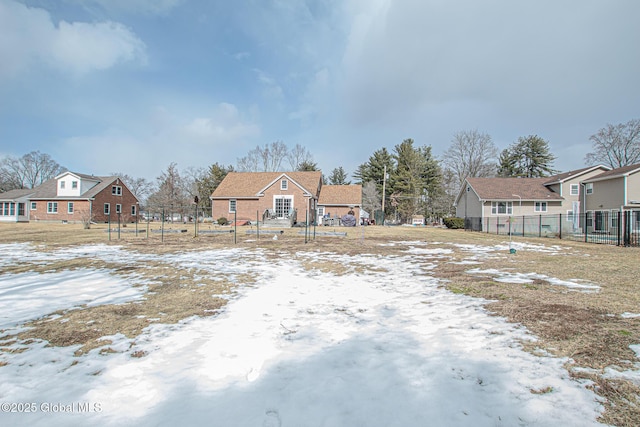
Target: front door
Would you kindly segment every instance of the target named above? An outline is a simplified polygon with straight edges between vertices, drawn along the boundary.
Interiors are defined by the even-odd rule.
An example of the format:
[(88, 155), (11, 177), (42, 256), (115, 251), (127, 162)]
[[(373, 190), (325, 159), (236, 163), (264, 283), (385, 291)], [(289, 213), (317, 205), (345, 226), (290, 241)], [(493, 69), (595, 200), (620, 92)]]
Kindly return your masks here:
[(274, 206), (276, 217), (281, 219), (284, 218), (288, 218), (292, 207), (292, 196), (276, 196), (274, 199)]

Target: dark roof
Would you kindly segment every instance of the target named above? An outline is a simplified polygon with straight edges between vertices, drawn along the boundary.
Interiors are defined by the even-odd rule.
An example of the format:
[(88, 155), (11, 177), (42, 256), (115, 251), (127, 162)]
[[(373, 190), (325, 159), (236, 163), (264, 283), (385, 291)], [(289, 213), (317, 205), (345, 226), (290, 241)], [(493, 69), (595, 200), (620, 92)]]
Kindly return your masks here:
[(89, 179), (94, 181), (98, 181), (98, 183), (87, 191), (79, 196), (74, 197), (72, 196), (57, 197), (57, 184), (58, 178), (53, 178), (44, 182), (43, 184), (33, 189), (30, 199), (39, 200), (45, 200), (60, 199), (64, 200), (79, 199), (86, 199), (95, 197), (98, 193), (106, 188), (119, 178), (116, 176), (98, 177), (98, 176), (78, 174), (70, 172), (83, 179)]
[(27, 196), (33, 193), (35, 189), (15, 189), (2, 193), (0, 193), (0, 200), (13, 200)]
[(635, 165), (630, 165), (610, 170), (603, 173), (595, 176), (585, 181), (586, 182), (590, 182), (621, 177), (629, 175), (640, 171), (640, 164), (633, 164)]
[(597, 166), (592, 166), (576, 170), (566, 172), (555, 175), (547, 178), (548, 180), (544, 185), (549, 185), (563, 182), (569, 179), (571, 179), (586, 173), (590, 172), (599, 168), (606, 170), (610, 170), (610, 168), (606, 166), (602, 165), (595, 165)]
[(475, 193), (483, 200), (534, 200), (538, 201), (547, 200), (563, 200), (565, 199), (545, 186), (545, 184), (549, 179), (548, 177), (538, 178), (505, 178), (498, 177), (494, 178), (468, 178), (467, 181)]
[(360, 206), (362, 201), (362, 185), (323, 185), (321, 191), (318, 203), (320, 205), (345, 205)]
[(308, 172), (231, 172), (225, 176), (223, 180), (212, 194), (212, 198), (253, 198), (258, 197), (260, 192), (264, 190), (281, 177), (285, 176), (303, 189), (316, 197), (321, 180), (322, 174), (320, 171), (310, 171)]

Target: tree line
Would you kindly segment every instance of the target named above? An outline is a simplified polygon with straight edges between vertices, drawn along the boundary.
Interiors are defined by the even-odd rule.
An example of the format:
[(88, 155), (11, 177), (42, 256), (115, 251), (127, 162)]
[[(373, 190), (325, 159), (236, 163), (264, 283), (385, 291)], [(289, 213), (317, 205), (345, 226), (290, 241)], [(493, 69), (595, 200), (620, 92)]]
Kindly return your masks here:
[[(544, 177), (557, 173), (553, 166), (555, 156), (550, 152), (549, 142), (537, 135), (523, 136), (500, 152), (489, 135), (476, 129), (455, 133), (448, 148), (439, 160), (435, 158), (429, 145), (418, 146), (413, 139), (405, 139), (390, 151), (385, 147), (376, 151), (352, 173), (353, 183), (362, 185), (363, 208), (371, 213), (377, 210), (383, 210), (386, 217), (403, 222), (418, 214), (435, 219), (453, 215), (453, 202), (465, 179), (471, 177)], [(210, 209), (210, 196), (227, 174), (234, 171), (242, 172), (313, 171), (320, 170), (311, 153), (299, 143), (291, 148), (280, 140), (251, 149), (245, 156), (238, 158), (235, 166), (215, 163), (205, 168), (188, 168), (180, 172), (176, 163), (172, 163), (153, 181), (120, 173), (113, 173), (123, 179), (145, 207), (172, 206), (176, 208), (193, 206), (196, 196), (201, 209)], [(585, 155), (585, 163), (590, 165), (601, 164), (614, 168), (640, 163), (640, 118), (614, 125), (608, 124), (589, 138), (592, 144), (592, 151)], [(67, 170), (47, 154), (34, 151), (19, 157), (8, 156), (0, 159), (0, 191), (33, 188)], [(323, 184), (341, 185), (352, 184), (345, 169), (339, 166), (323, 177)]]

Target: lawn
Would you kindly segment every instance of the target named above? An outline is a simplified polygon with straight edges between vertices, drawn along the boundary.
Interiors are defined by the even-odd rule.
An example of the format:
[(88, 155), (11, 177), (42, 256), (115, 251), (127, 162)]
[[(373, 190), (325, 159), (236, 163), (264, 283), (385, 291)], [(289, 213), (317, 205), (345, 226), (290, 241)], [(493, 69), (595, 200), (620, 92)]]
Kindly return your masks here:
[[(1, 224), (0, 239), (4, 259), (0, 261), (0, 302), (11, 309), (0, 316), (0, 374), (6, 387), (0, 394), (2, 402), (50, 402), (55, 394), (58, 403), (89, 402), (100, 405), (100, 412), (56, 415), (61, 423), (80, 424), (87, 420), (120, 425), (136, 421), (146, 426), (182, 421), (188, 407), (188, 421), (227, 425), (415, 425), (427, 417), (438, 425), (549, 425), (589, 425), (591, 421), (620, 426), (636, 425), (640, 418), (638, 361), (640, 350), (640, 250), (557, 240), (513, 238), (513, 255), (506, 237), (429, 227), (400, 227), (316, 228), (305, 237), (298, 228), (279, 234), (246, 234), (247, 227), (238, 227), (236, 236), (227, 228), (202, 224), (197, 238), (193, 224), (165, 225), (165, 234), (154, 232), (160, 224), (129, 225), (118, 232), (99, 224), (88, 230), (73, 224)], [(39, 407), (36, 414), (0, 414), (15, 424), (45, 424), (48, 419)], [(331, 234), (348, 230), (344, 237)]]

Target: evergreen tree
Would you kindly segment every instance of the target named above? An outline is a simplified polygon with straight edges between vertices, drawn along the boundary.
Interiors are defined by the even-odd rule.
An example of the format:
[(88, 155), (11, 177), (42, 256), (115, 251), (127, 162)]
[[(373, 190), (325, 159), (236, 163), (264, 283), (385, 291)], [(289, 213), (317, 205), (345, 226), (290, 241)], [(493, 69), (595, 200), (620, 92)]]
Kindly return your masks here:
[(513, 144), (508, 148), (502, 151), (499, 161), (499, 167), (498, 172), (499, 176), (526, 177), (530, 178), (537, 177), (543, 177), (552, 175), (557, 172), (552, 167), (555, 156), (550, 153), (548, 142), (542, 138), (536, 135), (532, 135), (525, 137), (520, 137), (517, 142)]
[(347, 180), (347, 174), (343, 168), (344, 167), (339, 167), (334, 169), (329, 177), (329, 184), (334, 185), (347, 185), (351, 184), (351, 182)]
[(393, 194), (393, 200), (402, 221), (407, 221), (414, 215), (419, 213), (429, 215), (430, 201), (436, 197), (441, 191), (441, 172), (438, 162), (433, 158), (430, 145), (416, 148), (412, 139), (406, 139), (394, 148), (394, 156), (396, 167), (390, 180)]

